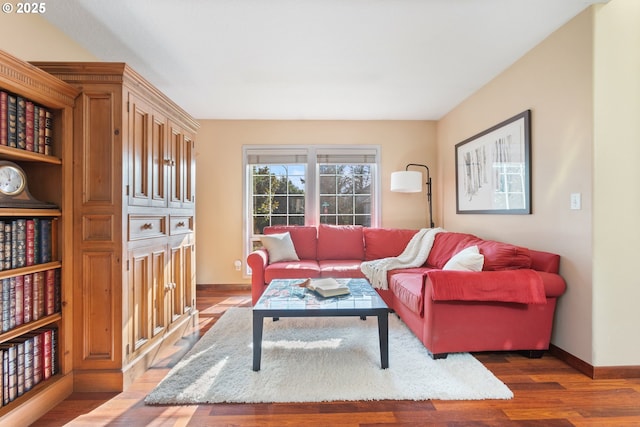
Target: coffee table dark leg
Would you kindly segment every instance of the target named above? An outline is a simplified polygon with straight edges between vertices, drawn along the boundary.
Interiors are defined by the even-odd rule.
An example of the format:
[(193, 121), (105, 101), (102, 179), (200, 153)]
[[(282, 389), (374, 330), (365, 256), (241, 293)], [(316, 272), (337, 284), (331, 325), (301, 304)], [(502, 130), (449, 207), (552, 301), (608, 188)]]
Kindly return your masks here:
[(263, 321), (264, 317), (253, 312), (253, 371), (259, 371), (261, 362), (261, 350), (263, 330)]
[(379, 337), (381, 357), (381, 368), (386, 370), (389, 366), (388, 338), (388, 314), (387, 313), (378, 315), (378, 323)]

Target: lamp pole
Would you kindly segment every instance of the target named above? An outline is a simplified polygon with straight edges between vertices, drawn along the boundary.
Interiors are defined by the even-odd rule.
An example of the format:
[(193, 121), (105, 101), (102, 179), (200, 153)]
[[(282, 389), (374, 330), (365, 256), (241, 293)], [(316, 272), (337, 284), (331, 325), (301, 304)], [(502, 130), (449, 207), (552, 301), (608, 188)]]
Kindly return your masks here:
[(430, 228), (434, 228), (435, 226), (433, 219), (432, 210), (432, 181), (430, 176), (430, 172), (428, 166), (421, 164), (410, 163), (406, 166), (405, 170), (409, 171), (408, 170), (409, 166), (422, 167), (426, 169), (427, 173), (427, 180), (426, 184), (427, 188), (427, 195), (429, 215), (429, 224)]

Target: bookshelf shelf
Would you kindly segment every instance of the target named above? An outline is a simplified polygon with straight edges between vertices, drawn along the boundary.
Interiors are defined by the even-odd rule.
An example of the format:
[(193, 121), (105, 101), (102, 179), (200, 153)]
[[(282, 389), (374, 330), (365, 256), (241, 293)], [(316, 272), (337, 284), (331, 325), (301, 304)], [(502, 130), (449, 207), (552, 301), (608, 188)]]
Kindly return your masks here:
[(5, 146), (0, 146), (0, 156), (4, 159), (15, 161), (35, 162), (50, 163), (48, 164), (60, 165), (62, 164), (62, 160), (56, 157), (48, 155), (32, 152), (26, 151), (21, 149)]
[(8, 278), (22, 275), (31, 274), (38, 272), (59, 268), (63, 265), (60, 261), (55, 261), (47, 263), (34, 265), (18, 268), (8, 270), (0, 271), (0, 279)]

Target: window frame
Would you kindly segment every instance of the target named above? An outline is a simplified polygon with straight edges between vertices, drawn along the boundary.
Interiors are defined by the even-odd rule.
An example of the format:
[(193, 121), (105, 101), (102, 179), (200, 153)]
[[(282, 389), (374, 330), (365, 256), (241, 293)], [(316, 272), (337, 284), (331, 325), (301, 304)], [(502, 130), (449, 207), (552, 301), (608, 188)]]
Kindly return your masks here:
[[(317, 227), (320, 222), (321, 210), (319, 205), (320, 195), (319, 170), (320, 166), (319, 157), (340, 158), (348, 159), (357, 156), (361, 156), (369, 159), (373, 158), (373, 162), (343, 162), (343, 164), (353, 164), (366, 163), (371, 165), (372, 171), (372, 192), (371, 223), (370, 227), (379, 227), (381, 220), (381, 150), (380, 145), (244, 145), (242, 149), (243, 163), (243, 250), (245, 259), (252, 250), (253, 227), (252, 214), (249, 209), (253, 207), (252, 177), (251, 166), (258, 163), (249, 161), (250, 157), (263, 155), (267, 156), (306, 156), (306, 163), (305, 178), (306, 182), (305, 195), (305, 225)], [(245, 277), (251, 276), (250, 269), (247, 265), (245, 272)]]

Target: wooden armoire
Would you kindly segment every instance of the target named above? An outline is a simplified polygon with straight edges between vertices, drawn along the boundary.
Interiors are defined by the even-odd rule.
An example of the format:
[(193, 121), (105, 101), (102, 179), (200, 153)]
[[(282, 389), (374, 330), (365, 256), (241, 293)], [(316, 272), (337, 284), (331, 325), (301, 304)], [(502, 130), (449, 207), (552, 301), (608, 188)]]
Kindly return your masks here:
[(74, 391), (121, 391), (149, 366), (160, 345), (177, 340), (188, 326), (197, 321), (195, 298), (195, 135), (199, 126), (192, 117), (127, 65), (123, 63), (38, 62), (33, 64), (80, 90), (74, 109), (73, 186), (73, 245), (74, 249), (73, 292), (74, 305), (73, 322), (74, 339), (73, 344)]

